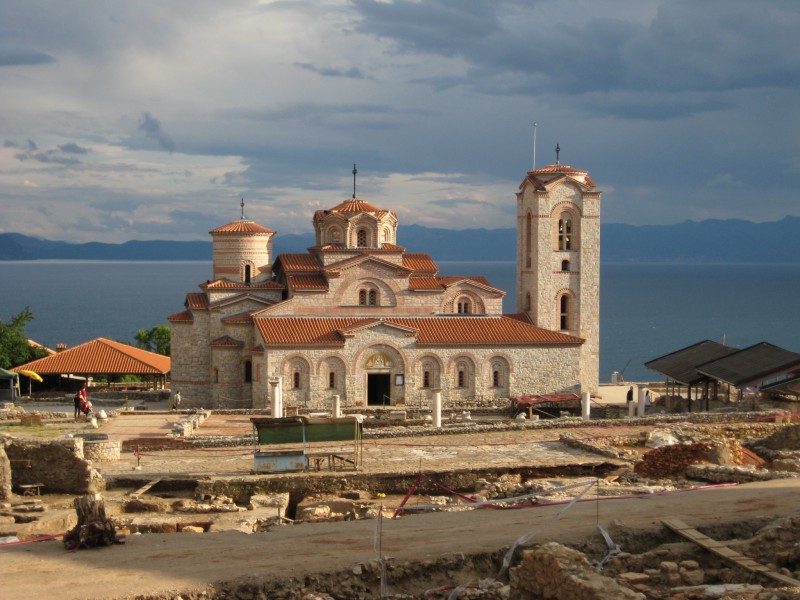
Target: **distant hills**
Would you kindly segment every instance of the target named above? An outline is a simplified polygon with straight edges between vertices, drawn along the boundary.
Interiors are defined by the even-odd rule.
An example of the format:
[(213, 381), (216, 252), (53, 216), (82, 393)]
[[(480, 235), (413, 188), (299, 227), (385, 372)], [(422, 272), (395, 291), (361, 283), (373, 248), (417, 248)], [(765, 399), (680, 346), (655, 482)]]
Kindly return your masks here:
[[(708, 220), (699, 222), (687, 221), (679, 224), (638, 226), (619, 224), (601, 225), (602, 261), (607, 262), (647, 261), (662, 262), (800, 262), (800, 217), (787, 216), (776, 222), (755, 223), (742, 220)], [(212, 250), (210, 241), (131, 241), (120, 244), (92, 243), (77, 244), (39, 239), (16, 233), (0, 234), (0, 260), (32, 260), (55, 259), (84, 260), (211, 260)], [(413, 252), (428, 252), (435, 260), (514, 260), (516, 256), (516, 231), (512, 229), (482, 229), (454, 230), (431, 228), (415, 225), (404, 225), (400, 227), (398, 243)], [(274, 239), (274, 252), (303, 252), (315, 242), (313, 233), (303, 234), (278, 234)]]

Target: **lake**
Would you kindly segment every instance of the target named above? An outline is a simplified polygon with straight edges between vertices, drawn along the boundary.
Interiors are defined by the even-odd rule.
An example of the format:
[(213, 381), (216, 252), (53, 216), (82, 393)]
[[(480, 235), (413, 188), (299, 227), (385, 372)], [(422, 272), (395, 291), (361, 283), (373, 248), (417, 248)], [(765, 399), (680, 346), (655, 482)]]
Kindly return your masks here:
[[(708, 338), (740, 348), (764, 341), (795, 351), (800, 350), (800, 264), (726, 264), (722, 265), (613, 263), (601, 265), (601, 335), (600, 380), (609, 381), (613, 371), (622, 372), (628, 381), (661, 379), (642, 365), (646, 361)], [(211, 262), (49, 261), (0, 261), (0, 318), (5, 322), (29, 305), (35, 317), (25, 328), (29, 338), (52, 348), (58, 342), (72, 346), (101, 336), (131, 343), (137, 331), (166, 323), (166, 316), (182, 311), (185, 293), (198, 290), (197, 285), (211, 277)], [(485, 275), (492, 285), (509, 292), (504, 301), (504, 312), (514, 312), (515, 266), (513, 262), (439, 261), (441, 275)]]

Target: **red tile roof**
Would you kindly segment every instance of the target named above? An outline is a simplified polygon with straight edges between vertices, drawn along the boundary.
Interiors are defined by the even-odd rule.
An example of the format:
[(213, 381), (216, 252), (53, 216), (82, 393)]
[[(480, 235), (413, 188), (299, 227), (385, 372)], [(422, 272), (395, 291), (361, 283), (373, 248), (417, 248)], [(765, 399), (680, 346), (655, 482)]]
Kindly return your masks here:
[(253, 282), (249, 283), (241, 282), (237, 282), (221, 279), (219, 279), (212, 282), (202, 284), (198, 287), (205, 289), (282, 289), (282, 285), (273, 281)]
[(185, 306), (190, 309), (202, 309), (208, 307), (208, 299), (205, 293), (195, 292), (191, 292), (186, 295)]
[(326, 279), (320, 275), (289, 275), (287, 278), (289, 286), (296, 291), (328, 291), (328, 284)]
[(248, 324), (252, 323), (252, 312), (246, 312), (242, 313), (223, 318), (221, 322), (228, 324)]
[(253, 319), (267, 346), (341, 346), (344, 342), (343, 332), (380, 323), (416, 331), (416, 343), (421, 346), (514, 345), (526, 346), (548, 344), (579, 344), (583, 342), (581, 338), (537, 327), (514, 318), (503, 316), (447, 316), (372, 318), (356, 317), (274, 317), (264, 316)]
[(267, 233), (272, 234), (276, 233), (275, 231), (259, 225), (252, 221), (244, 219), (240, 220), (234, 221), (210, 231), (208, 232), (211, 234), (228, 233)]
[(285, 271), (319, 271), (321, 266), (314, 255), (306, 253), (291, 253), (289, 254), (280, 254), (276, 262), (279, 261)]
[(243, 347), (244, 343), (229, 336), (223, 336), (213, 340), (210, 344), (210, 346), (215, 347)]
[(573, 168), (567, 165), (559, 164), (551, 164), (528, 172), (530, 173), (579, 173), (584, 174), (589, 172), (587, 171)]
[(361, 262), (370, 261), (376, 262), (389, 269), (397, 271), (410, 271), (407, 267), (399, 265), (395, 263), (387, 261), (370, 253), (365, 253), (360, 255), (348, 258), (338, 262), (329, 265), (322, 268), (323, 272), (335, 272)]
[(405, 267), (414, 271), (416, 276), (431, 275), (435, 275), (438, 271), (438, 266), (430, 256), (428, 253), (405, 253), (403, 256), (403, 264)]
[(193, 322), (193, 313), (188, 309), (181, 312), (173, 314), (167, 317), (167, 320), (171, 322)]
[(484, 276), (448, 276), (438, 278), (443, 285), (446, 286), (454, 285), (463, 282), (470, 282), (502, 294), (505, 296), (506, 292), (492, 286)]
[(439, 278), (435, 277), (417, 277), (413, 276), (409, 278), (409, 289), (417, 291), (425, 290), (426, 291), (440, 291), (443, 289)]
[(14, 372), (23, 369), (32, 370), (40, 374), (138, 374), (163, 375), (170, 371), (171, 361), (169, 357), (103, 338), (98, 338), (94, 340), (37, 360), (15, 367)]
[(386, 212), (366, 201), (356, 198), (349, 198), (329, 210), (331, 212), (354, 213), (367, 212)]

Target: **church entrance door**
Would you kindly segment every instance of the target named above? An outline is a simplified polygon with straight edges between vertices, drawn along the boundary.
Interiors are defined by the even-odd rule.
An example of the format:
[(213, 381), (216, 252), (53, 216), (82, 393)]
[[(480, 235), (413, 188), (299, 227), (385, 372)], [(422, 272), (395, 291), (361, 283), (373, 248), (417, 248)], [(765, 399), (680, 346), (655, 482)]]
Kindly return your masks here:
[(371, 406), (391, 405), (390, 388), (391, 375), (388, 373), (369, 373), (367, 376), (367, 404)]

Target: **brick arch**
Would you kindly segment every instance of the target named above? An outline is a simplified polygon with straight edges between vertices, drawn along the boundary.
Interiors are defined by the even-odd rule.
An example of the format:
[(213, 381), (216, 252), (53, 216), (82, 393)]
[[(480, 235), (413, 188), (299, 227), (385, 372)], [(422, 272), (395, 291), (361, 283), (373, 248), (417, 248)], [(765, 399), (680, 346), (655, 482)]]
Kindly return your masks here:
[(339, 353), (330, 353), (325, 355), (324, 355), (317, 361), (316, 366), (314, 370), (315, 375), (319, 376), (324, 374), (322, 370), (324, 365), (328, 363), (328, 361), (332, 360), (336, 360), (341, 362), (346, 374), (348, 361), (344, 356)]
[(444, 363), (438, 355), (434, 354), (424, 354), (413, 361), (411, 369), (415, 379), (415, 389), (423, 389), (424, 377), (423, 365), (429, 361), (435, 364), (436, 372), (430, 386), (428, 387), (441, 387), (442, 376), (445, 372)]
[(378, 289), (380, 297), (379, 305), (384, 307), (389, 306), (397, 306), (399, 291), (395, 286), (383, 280), (376, 277), (361, 277), (355, 276), (347, 277), (340, 283), (332, 302), (334, 306), (347, 305), (358, 305), (358, 292), (361, 285), (373, 285)]
[[(577, 331), (579, 328), (579, 316), (577, 301), (577, 297), (574, 291), (569, 288), (560, 288), (554, 296), (554, 308), (556, 312), (556, 317), (555, 322), (560, 330), (565, 331)], [(562, 298), (567, 297), (567, 311), (566, 315), (567, 323), (565, 328), (563, 323)]]
[(351, 372), (359, 371), (363, 373), (366, 369), (365, 365), (368, 357), (375, 353), (381, 352), (380, 347), (389, 349), (398, 357), (400, 365), (392, 365), (392, 371), (404, 372), (408, 362), (405, 355), (401, 349), (389, 341), (383, 341), (377, 340), (361, 347), (354, 355), (350, 364), (352, 365)]
[[(487, 387), (492, 387), (496, 390), (503, 390), (506, 394), (510, 392), (510, 379), (513, 372), (513, 361), (508, 354), (500, 352), (496, 352), (485, 360), (482, 366), (482, 371), (481, 376), (487, 383)], [(503, 372), (503, 376), (499, 386), (495, 387), (493, 385), (493, 377), (496, 364), (501, 367)]]
[(447, 313), (457, 314), (457, 302), (459, 298), (466, 297), (471, 301), (473, 307), (472, 314), (484, 314), (486, 311), (485, 305), (481, 297), (471, 291), (463, 289), (456, 289), (447, 291), (440, 305), (440, 312)]
[(573, 202), (569, 201), (560, 201), (555, 204), (550, 212), (550, 220), (552, 224), (552, 246), (554, 250), (563, 249), (559, 228), (562, 222), (569, 222), (571, 230), (569, 233), (570, 243), (568, 249), (574, 251), (579, 249), (581, 241), (581, 230), (580, 226), (582, 215), (580, 207)]
[[(346, 243), (346, 229), (338, 223), (327, 225), (323, 231), (324, 238), (321, 241), (323, 245), (335, 243), (344, 244)], [(335, 236), (336, 232), (339, 236)]]

